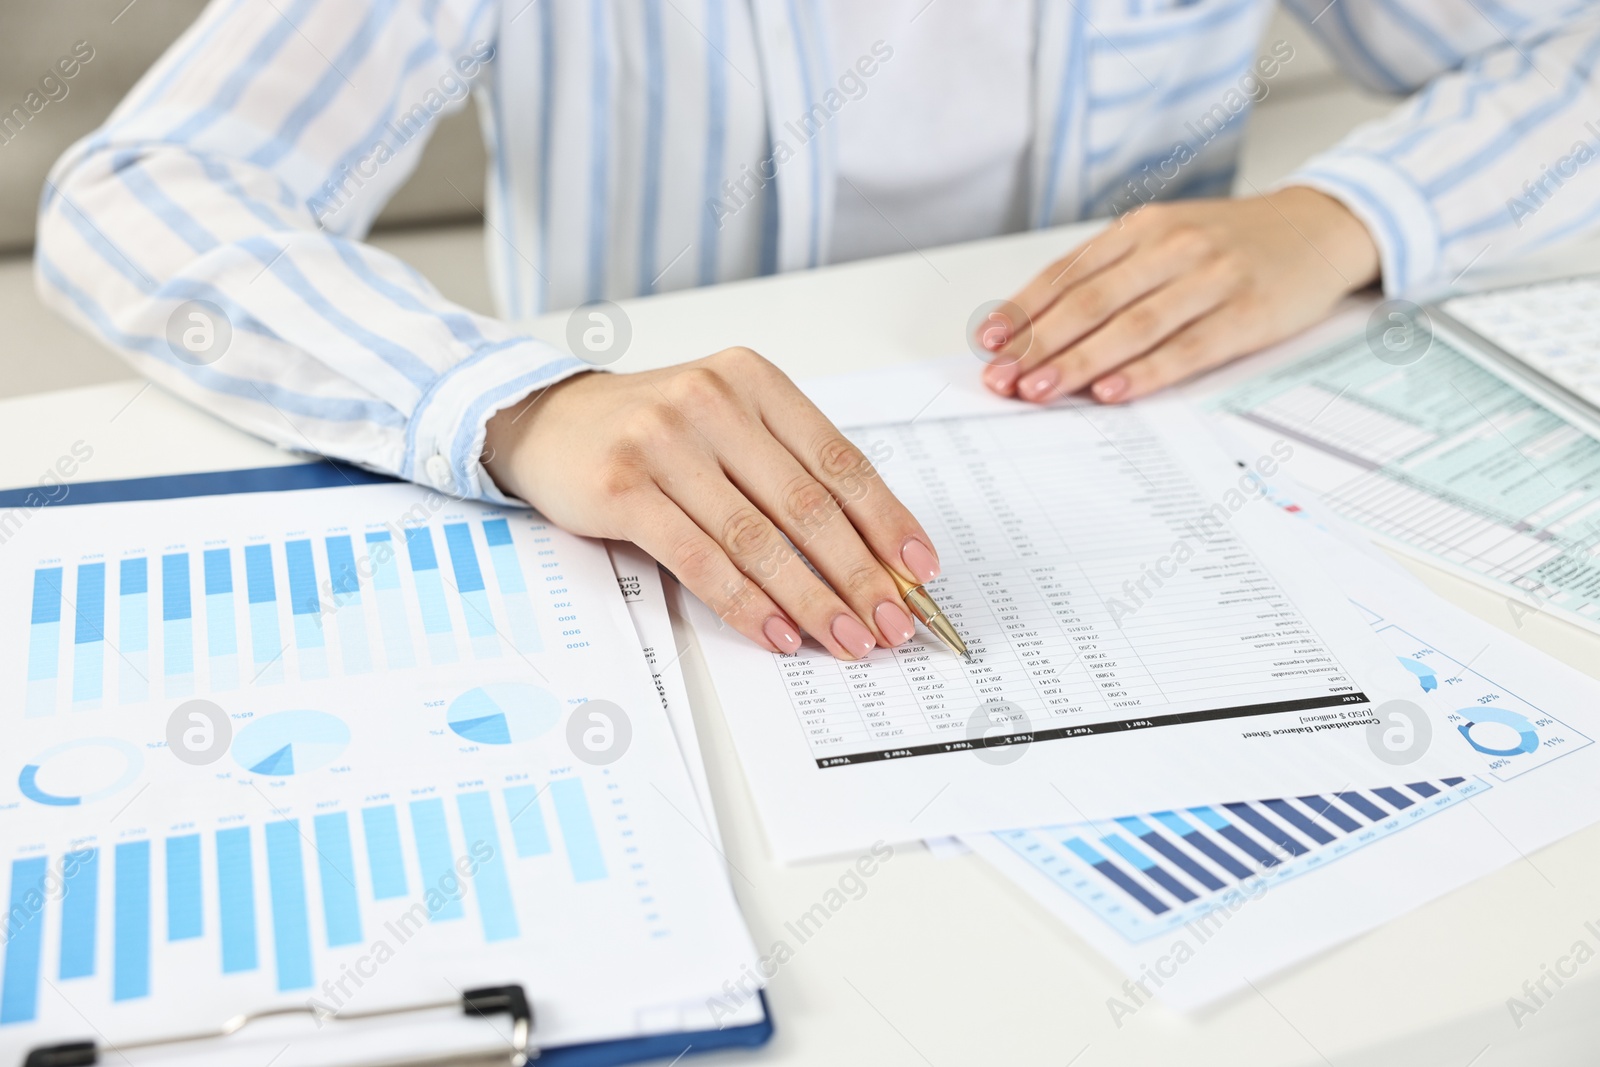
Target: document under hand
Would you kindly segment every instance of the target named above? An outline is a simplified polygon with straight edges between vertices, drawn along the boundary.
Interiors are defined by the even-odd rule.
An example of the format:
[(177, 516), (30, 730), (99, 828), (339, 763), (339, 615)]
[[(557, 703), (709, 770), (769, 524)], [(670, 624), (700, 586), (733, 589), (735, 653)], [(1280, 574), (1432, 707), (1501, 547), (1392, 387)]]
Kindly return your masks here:
[[(1438, 730), (1429, 752), (1393, 751), (1395, 720), (1374, 710), (1415, 685), (1300, 546), (1292, 522), (1263, 495), (1263, 481), (1285, 455), (1264, 453), (1259, 471), (1226, 459), (1192, 409), (1171, 400), (1117, 408), (1070, 404), (1043, 410), (985, 397), (945, 379), (976, 377), (968, 366), (946, 375), (934, 364), (898, 373), (893, 390), (863, 374), (812, 391), (929, 531), (941, 555), (942, 576), (928, 587), (969, 642), (975, 662), (964, 663), (927, 634), (858, 662), (839, 662), (814, 642), (787, 656), (754, 648), (698, 603), (692, 617), (776, 853), (790, 860), (915, 838), (1072, 821), (1212, 802), (1219, 796), (1281, 796), (1452, 772), (1463, 758)], [(907, 377), (939, 401), (909, 421), (883, 422), (868, 398), (910, 394)]]

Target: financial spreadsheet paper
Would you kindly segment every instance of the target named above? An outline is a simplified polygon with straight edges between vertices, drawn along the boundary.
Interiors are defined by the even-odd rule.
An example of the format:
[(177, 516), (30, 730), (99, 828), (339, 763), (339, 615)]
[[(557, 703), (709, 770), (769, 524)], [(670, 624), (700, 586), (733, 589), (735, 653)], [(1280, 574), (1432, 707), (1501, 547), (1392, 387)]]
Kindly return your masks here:
[[(813, 389), (822, 406), (874, 462), (884, 481), (922, 521), (940, 552), (944, 573), (928, 588), (969, 642), (974, 662), (965, 664), (924, 632), (897, 650), (876, 649), (863, 662), (838, 662), (813, 642), (791, 656), (770, 654), (747, 643), (700, 604), (692, 618), (777, 853), (792, 859), (914, 838), (1104, 817), (1174, 805), (1386, 781), (1395, 773), (1368, 745), (1374, 705), (1407, 692), (1403, 672), (1298, 545), (1285, 517), (1260, 497), (1259, 478), (1227, 461), (1191, 410), (1173, 402), (1111, 408), (1071, 405), (1043, 410), (985, 399), (972, 391), (977, 369), (970, 362), (895, 369), (893, 382), (875, 372)], [(909, 421), (883, 423), (873, 397), (921, 393), (927, 410)], [(1448, 744), (1429, 756), (1442, 772), (1449, 768)]]
[(1197, 1008), (1380, 925), (1600, 820), (1600, 795), (1590, 785), (1600, 771), (1600, 683), (1452, 606), (1352, 532), (1307, 495), (1294, 490), (1277, 501), (1294, 512), (1336, 580), (1391, 651), (1415, 675), (1412, 699), (1434, 713), (1434, 724), (1467, 737), (1476, 762), (1445, 779), (1270, 799), (1230, 798), (1199, 809), (1139, 813), (1112, 820), (971, 836), (962, 839), (1169, 1006)]
[[(0, 977), (0, 1061), (42, 1042), (98, 1036), (112, 1043), (217, 1025), (238, 1012), (294, 1005), (334, 1013), (453, 998), (469, 987), (519, 981), (535, 1007), (539, 1042), (552, 1045), (715, 1027), (711, 1004), (754, 960), (753, 948), (603, 545), (564, 534), (531, 513), (450, 500), (410, 485), (381, 485), (45, 508), (32, 514), (0, 552), (0, 675), (13, 687), (0, 766), (0, 880), (9, 922)], [(344, 1027), (299, 1023), (203, 1048), (200, 1063), (263, 1063), (298, 1064), (489, 1047), (501, 1042), (480, 1020), (446, 1019), (437, 1027), (385, 1025), (349, 1044)], [(224, 721), (194, 718), (195, 700), (221, 708)]]
[(1196, 393), (1255, 449), (1286, 441), (1296, 453), (1285, 469), (1340, 516), (1390, 546), (1501, 594), (1499, 623), (1519, 629), (1528, 615), (1548, 612), (1600, 633), (1600, 441), (1468, 357), (1448, 337), (1436, 336), (1420, 361), (1399, 367), (1376, 358), (1363, 336), (1354, 333), (1307, 353), (1303, 344), (1290, 343), (1262, 361), (1249, 361), (1223, 372), (1214, 388), (1202, 383)]

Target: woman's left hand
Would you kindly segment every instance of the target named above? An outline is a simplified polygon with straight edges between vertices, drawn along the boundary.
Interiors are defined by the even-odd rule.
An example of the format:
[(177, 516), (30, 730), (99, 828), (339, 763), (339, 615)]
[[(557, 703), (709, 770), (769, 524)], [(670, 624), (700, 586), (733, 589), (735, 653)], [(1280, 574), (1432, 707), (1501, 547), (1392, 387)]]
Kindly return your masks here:
[(1002, 395), (1045, 403), (1088, 387), (1093, 398), (1108, 403), (1131, 400), (1287, 337), (1321, 319), (1344, 295), (1372, 283), (1379, 274), (1379, 253), (1365, 225), (1336, 200), (1310, 188), (1290, 186), (1262, 197), (1153, 203), (1127, 215), (1044, 270), (1011, 299), (1027, 318), (998, 331), (987, 328), (981, 341), (995, 355), (983, 376), (987, 387)]

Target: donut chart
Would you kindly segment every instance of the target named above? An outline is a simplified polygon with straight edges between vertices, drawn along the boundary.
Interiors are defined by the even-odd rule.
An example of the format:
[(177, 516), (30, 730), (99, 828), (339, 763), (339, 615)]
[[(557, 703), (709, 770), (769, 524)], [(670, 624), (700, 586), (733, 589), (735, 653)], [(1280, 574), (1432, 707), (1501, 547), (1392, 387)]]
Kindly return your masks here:
[[(1509, 757), (1534, 752), (1540, 747), (1540, 737), (1531, 722), (1524, 716), (1515, 712), (1491, 706), (1461, 709), (1456, 713), (1468, 720), (1457, 729), (1474, 749), (1491, 756)], [(1482, 723), (1493, 723), (1509, 727), (1519, 735), (1519, 743), (1512, 747), (1497, 747), (1486, 744), (1473, 737), (1472, 728)]]
[[(18, 776), (18, 787), (23, 796), (38, 804), (57, 807), (87, 804), (108, 798), (126, 788), (139, 778), (143, 768), (143, 754), (134, 744), (115, 738), (76, 738), (43, 750), (22, 767)], [(52, 762), (70, 753), (79, 754), (66, 766), (51, 767)]]

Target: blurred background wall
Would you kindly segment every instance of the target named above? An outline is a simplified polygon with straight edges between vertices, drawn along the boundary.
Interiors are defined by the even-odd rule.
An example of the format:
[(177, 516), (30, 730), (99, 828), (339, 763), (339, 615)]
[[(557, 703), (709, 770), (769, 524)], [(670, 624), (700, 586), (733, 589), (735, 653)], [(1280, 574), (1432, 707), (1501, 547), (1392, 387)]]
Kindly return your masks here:
[[(135, 82), (205, 7), (203, 0), (97, 0), (0, 0), (0, 116), (7, 115), (80, 40), (93, 47), (93, 57), (66, 85), (67, 95), (48, 104), (14, 137), (7, 126), (0, 145), (0, 254), (26, 251), (32, 246), (35, 208), (47, 170), (70, 144), (98, 127)], [(380, 226), (387, 228), (457, 222), (479, 218), (450, 186), (448, 180), (473, 196), (482, 189), (485, 156), (473, 107), (439, 121), (420, 169), (382, 215)]]
[[(0, 322), (6, 325), (9, 358), (0, 361), (0, 397), (132, 377), (128, 366), (44, 308), (34, 294), (30, 259), (39, 194), (49, 168), (70, 144), (97, 128), (134, 83), (204, 8), (204, 0), (0, 0)], [(401, 256), (432, 280), (447, 296), (476, 311), (492, 312), (484, 260), (481, 216), (462, 194), (482, 203), (485, 159), (474, 106), (437, 123), (420, 166), (379, 218), (371, 242)], [(1359, 123), (1392, 107), (1395, 102), (1363, 93), (1342, 77), (1300, 25), (1279, 11), (1259, 42), (1264, 52), (1286, 39), (1296, 51), (1252, 115), (1241, 162), (1239, 189), (1264, 188)], [(75, 49), (91, 48), (93, 55), (38, 113), (22, 124), (3, 125), (6, 117)], [(355, 5), (363, 0), (324, 0)]]

